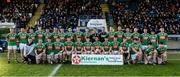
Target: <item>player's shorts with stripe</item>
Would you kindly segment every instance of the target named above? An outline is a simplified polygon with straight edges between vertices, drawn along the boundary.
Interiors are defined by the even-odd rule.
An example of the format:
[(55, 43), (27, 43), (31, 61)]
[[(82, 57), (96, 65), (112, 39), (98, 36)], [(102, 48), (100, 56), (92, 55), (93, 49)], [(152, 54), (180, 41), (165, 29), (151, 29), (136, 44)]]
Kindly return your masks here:
[(8, 49), (12, 50), (16, 50), (17, 48), (17, 46), (8, 46)]
[(137, 58), (138, 54), (131, 54), (131, 59), (134, 60)]

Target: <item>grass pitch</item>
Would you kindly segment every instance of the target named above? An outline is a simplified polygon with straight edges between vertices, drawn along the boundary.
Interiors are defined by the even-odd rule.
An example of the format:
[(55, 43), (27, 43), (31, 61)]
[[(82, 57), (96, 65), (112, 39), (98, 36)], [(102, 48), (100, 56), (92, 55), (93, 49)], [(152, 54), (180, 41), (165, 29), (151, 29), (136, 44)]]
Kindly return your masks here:
[[(156, 66), (150, 65), (143, 65), (139, 64), (135, 65), (125, 65), (121, 66), (117, 65), (113, 66), (109, 65), (88, 65), (79, 65), (63, 64), (61, 68), (56, 72), (55, 76), (180, 76), (180, 54), (168, 54), (168, 59), (170, 59), (170, 61), (165, 65), (154, 65)], [(6, 58), (6, 54), (0, 54), (0, 76), (48, 76), (53, 70), (56, 66), (55, 64), (42, 64), (38, 65), (34, 64), (29, 64), (17, 63), (13, 62), (9, 64), (7, 62)]]

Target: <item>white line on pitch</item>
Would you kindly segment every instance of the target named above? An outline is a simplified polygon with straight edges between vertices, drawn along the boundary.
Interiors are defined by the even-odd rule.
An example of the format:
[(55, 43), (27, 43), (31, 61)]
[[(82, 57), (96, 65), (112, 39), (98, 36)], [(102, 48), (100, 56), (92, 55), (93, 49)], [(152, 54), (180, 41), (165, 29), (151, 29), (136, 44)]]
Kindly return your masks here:
[(53, 77), (61, 66), (62, 66), (62, 64), (58, 64), (49, 75), (48, 77)]

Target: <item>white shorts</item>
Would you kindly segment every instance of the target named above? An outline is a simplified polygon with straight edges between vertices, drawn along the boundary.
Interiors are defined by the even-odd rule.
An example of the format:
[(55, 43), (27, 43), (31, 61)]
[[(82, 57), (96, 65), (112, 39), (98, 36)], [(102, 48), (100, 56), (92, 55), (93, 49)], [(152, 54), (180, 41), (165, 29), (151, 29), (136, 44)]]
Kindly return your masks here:
[(144, 50), (149, 47), (146, 45), (142, 45), (142, 50)]
[(43, 59), (44, 56), (45, 58), (45, 54), (43, 53), (39, 53), (41, 54), (36, 55), (36, 59)]
[(51, 54), (47, 55), (48, 60), (49, 59), (55, 54), (53, 53), (49, 53)]
[(131, 59), (134, 60), (137, 58), (138, 54), (131, 54)]
[(19, 46), (20, 50), (24, 49), (24, 48), (26, 45), (27, 44), (20, 43)]
[(91, 51), (87, 51), (86, 50), (87, 54), (91, 54)]
[(119, 55), (121, 53), (118, 51), (113, 51), (114, 56), (115, 55)]
[(17, 46), (8, 46), (8, 49), (12, 50), (16, 50), (17, 48)]

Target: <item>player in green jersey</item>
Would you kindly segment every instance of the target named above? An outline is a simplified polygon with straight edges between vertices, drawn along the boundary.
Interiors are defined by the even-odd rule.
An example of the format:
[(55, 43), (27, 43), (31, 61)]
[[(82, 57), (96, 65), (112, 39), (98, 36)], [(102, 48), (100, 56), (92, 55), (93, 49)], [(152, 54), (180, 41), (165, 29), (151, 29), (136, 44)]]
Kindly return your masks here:
[(141, 45), (139, 43), (139, 39), (137, 38), (138, 39), (134, 39), (133, 45), (132, 43), (130, 47), (132, 49), (130, 51), (132, 63), (134, 64), (138, 61), (137, 60), (141, 62), (142, 62), (142, 54)]
[(159, 41), (158, 39), (159, 44), (160, 42), (164, 43), (162, 44), (166, 46), (164, 47), (167, 47), (168, 38), (168, 34), (164, 32), (164, 28), (160, 28), (160, 33), (157, 34)]
[(116, 35), (118, 39), (117, 39), (120, 44), (123, 40), (124, 34), (124, 32), (122, 30), (121, 26), (118, 26), (118, 32), (117, 30)]
[(110, 27), (110, 32), (107, 33), (109, 37), (108, 36), (108, 41), (111, 42), (113, 42), (113, 39), (116, 33), (117, 32), (114, 32), (112, 27)]
[(73, 33), (71, 28), (68, 28), (68, 32), (66, 32), (66, 36), (70, 38), (72, 42), (73, 41), (75, 40), (74, 37), (74, 33)]
[(140, 33), (138, 33), (138, 28), (134, 28), (134, 31), (132, 37), (133, 35), (133, 39), (138, 39), (139, 42), (140, 40)]
[(86, 42), (84, 42), (84, 52), (87, 54), (91, 54), (92, 50), (92, 41), (91, 43), (89, 37), (87, 37), (86, 40)]
[(28, 40), (28, 35), (23, 27), (22, 29), (21, 27), (21, 32), (18, 33), (19, 41), (19, 45), (21, 56), (23, 62), (24, 60), (24, 48), (27, 44)]
[(156, 34), (155, 35), (155, 31), (151, 31), (151, 35), (149, 37), (150, 42), (151, 42), (153, 47), (156, 48), (157, 48), (157, 43), (158, 45), (157, 41), (158, 43), (158, 38)]
[(59, 37), (61, 43), (65, 43), (66, 41), (66, 33), (64, 33), (64, 29), (61, 28), (60, 30)]
[(36, 43), (36, 37), (35, 39), (36, 35), (37, 34), (35, 34), (33, 29), (29, 29), (28, 37), (32, 39), (33, 43)]
[(55, 42), (56, 40), (56, 38), (57, 40), (59, 36), (57, 28), (55, 28), (53, 29), (52, 38), (52, 42)]
[(56, 39), (56, 42), (54, 42), (54, 53), (55, 63), (59, 63), (58, 62), (59, 59), (62, 63), (65, 59), (65, 56), (63, 56), (63, 53), (65, 50), (64, 44), (60, 42), (60, 39)]
[(108, 42), (108, 37), (105, 37), (105, 40), (102, 44), (103, 48), (102, 46), (103, 54), (110, 54), (110, 53), (112, 50), (112, 46), (110, 42)]
[(150, 34), (146, 31), (148, 31), (145, 27), (143, 31), (145, 32), (142, 34), (141, 35), (141, 39), (142, 49), (143, 53), (148, 46), (149, 38)]
[[(75, 40), (76, 43), (77, 40), (75, 39), (79, 38), (83, 39), (81, 38), (83, 38), (83, 32), (80, 31), (80, 27), (77, 27), (76, 30), (76, 32), (74, 32)], [(81, 40), (81, 41), (82, 41), (83, 40)]]
[[(11, 28), (10, 31), (11, 32), (6, 35), (6, 39), (8, 42), (8, 54), (7, 55), (8, 59), (8, 63), (10, 63), (10, 61), (12, 58), (12, 56), (14, 56), (14, 58), (18, 63), (16, 51), (17, 47), (17, 42), (18, 38), (16, 37), (18, 36), (15, 32), (13, 28)], [(13, 54), (14, 55), (12, 55), (12, 54)]]
[(44, 42), (45, 40), (45, 44), (47, 42), (49, 41), (47, 40), (52, 38), (52, 33), (49, 32), (51, 31), (47, 28), (44, 34), (45, 38)]
[(83, 48), (84, 44), (81, 42), (81, 38), (77, 38), (77, 42), (74, 43), (75, 45), (74, 44), (75, 48), (74, 47), (75, 54), (86, 54), (83, 52)]
[[(160, 33), (157, 34), (158, 38), (158, 43), (162, 42), (165, 47), (168, 48), (167, 44), (168, 42), (168, 35), (169, 34), (165, 33), (164, 28), (160, 28)], [(166, 63), (167, 61), (167, 54), (166, 50), (164, 54), (165, 58)]]
[(98, 37), (95, 37), (95, 42), (93, 42), (93, 50), (92, 54), (101, 54), (102, 52), (102, 46), (101, 42), (100, 42)]
[(74, 49), (74, 44), (69, 37), (68, 39), (67, 37), (67, 41), (65, 43), (65, 52), (63, 53), (66, 58), (70, 61), (71, 61), (71, 55), (75, 52), (73, 51)]
[(84, 34), (83, 32), (83, 36), (82, 41), (85, 42), (86, 42), (87, 37), (91, 36), (90, 35), (90, 32), (88, 28), (86, 28)]
[(124, 58), (123, 58), (125, 63), (126, 63), (130, 64), (130, 60), (129, 62), (130, 58), (130, 50), (129, 43), (127, 43), (127, 39), (125, 38), (124, 38), (122, 43), (120, 45), (120, 51)]
[(167, 59), (166, 60), (167, 56), (166, 58), (166, 53), (164, 52), (167, 52), (167, 47), (164, 46), (162, 41), (161, 43), (160, 41), (159, 46), (157, 49), (158, 55), (158, 64), (164, 64), (165, 63)]
[(37, 44), (35, 45), (34, 50), (35, 48), (36, 59), (36, 63), (39, 64), (41, 63), (41, 61), (44, 63), (46, 59), (46, 50), (45, 45), (41, 42), (44, 42), (40, 39), (39, 39)]
[(149, 43), (147, 48), (145, 50), (144, 58), (145, 62), (143, 63), (147, 64), (151, 64), (151, 62), (154, 66), (156, 62), (157, 53), (156, 49), (152, 47), (152, 43)]
[(47, 59), (48, 63), (51, 63), (52, 64), (54, 60), (54, 55), (53, 48), (53, 44), (50, 38), (47, 38), (47, 42), (45, 43), (46, 49)]
[(132, 42), (132, 38), (133, 34), (131, 33), (130, 32), (129, 28), (126, 28), (126, 34), (125, 32), (124, 36), (128, 44), (131, 44)]
[(120, 54), (120, 44), (117, 40), (117, 35), (116, 37), (115, 35), (114, 40), (115, 41), (111, 42), (112, 48), (112, 52), (109, 53), (112, 54), (116, 55)]
[(44, 43), (44, 37), (45, 37), (44, 33), (45, 33), (40, 26), (39, 28), (38, 26), (38, 30), (34, 33), (36, 33), (36, 36), (37, 40), (41, 39)]

